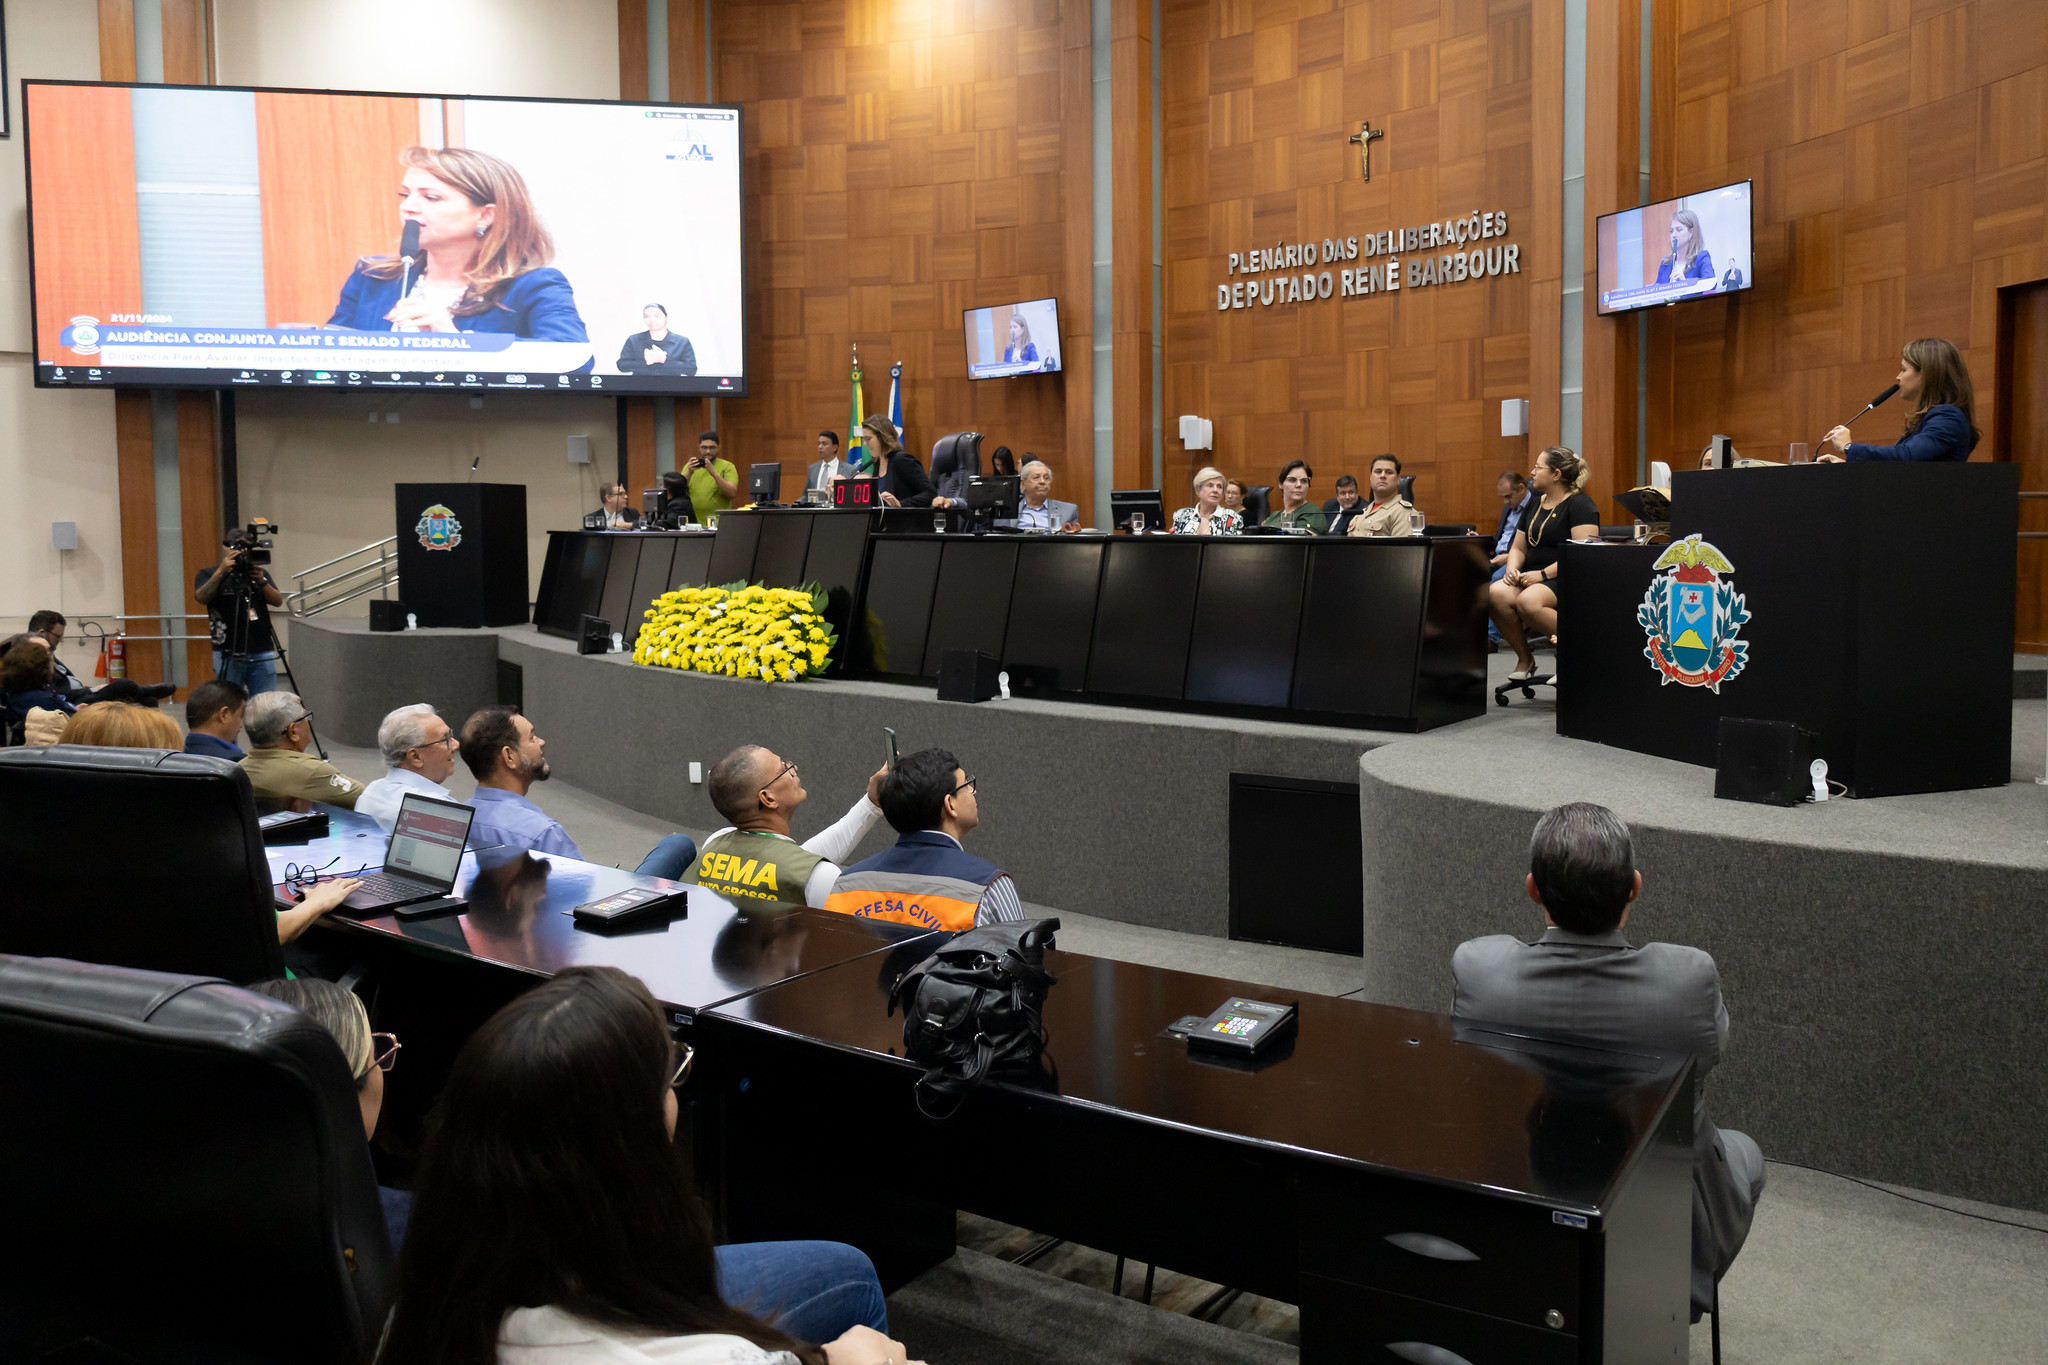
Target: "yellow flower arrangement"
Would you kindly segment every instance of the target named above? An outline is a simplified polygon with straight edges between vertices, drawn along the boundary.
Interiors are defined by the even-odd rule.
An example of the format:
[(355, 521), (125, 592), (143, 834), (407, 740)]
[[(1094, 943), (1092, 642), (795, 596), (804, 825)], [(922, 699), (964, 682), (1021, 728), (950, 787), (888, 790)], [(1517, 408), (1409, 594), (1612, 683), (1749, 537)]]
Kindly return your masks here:
[(836, 633), (820, 612), (826, 595), (817, 583), (801, 589), (775, 589), (735, 582), (721, 587), (686, 588), (660, 595), (647, 610), (633, 650), (634, 663), (759, 679), (765, 683), (796, 680), (822, 671), (836, 641)]

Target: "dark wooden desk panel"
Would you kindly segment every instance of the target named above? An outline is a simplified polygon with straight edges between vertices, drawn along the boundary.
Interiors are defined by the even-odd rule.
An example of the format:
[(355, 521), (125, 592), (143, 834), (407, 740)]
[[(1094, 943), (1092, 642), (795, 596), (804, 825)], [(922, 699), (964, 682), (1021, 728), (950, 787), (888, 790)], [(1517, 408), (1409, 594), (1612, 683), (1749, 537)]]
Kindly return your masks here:
[(629, 650), (632, 646), (645, 619), (644, 614), (657, 597), (668, 591), (679, 537), (648, 534), (642, 537), (640, 562), (632, 587), (631, 608), (626, 614), (625, 640)]
[[(864, 1247), (892, 1279), (941, 1247), (892, 1237), (885, 1208), (922, 1227), (930, 1210), (958, 1206), (1304, 1306), (1303, 1338), (1330, 1308), (1306, 1280), (1412, 1296), (1443, 1326), (1479, 1314), (1571, 1345), (1558, 1358), (1598, 1360), (1602, 1334), (1684, 1350), (1690, 1215), (1690, 1061), (1551, 1043), (1456, 1025), (1446, 1017), (1322, 997), (1301, 997), (1300, 1035), (1256, 1067), (1204, 1060), (1162, 1030), (1181, 1015), (1206, 1013), (1231, 994), (1285, 999), (1268, 988), (1054, 952), (1046, 966), (1059, 979), (1046, 1000), (1047, 1062), (1037, 1079), (985, 1086), (942, 1126), (921, 1117), (911, 1096), (918, 1069), (902, 1058), (902, 1018), (886, 1015), (886, 985), (860, 963), (783, 983), (703, 1013), (706, 1102), (718, 1106), (723, 1134), (720, 1209), (732, 1238), (838, 1236)], [(802, 1114), (841, 1113), (869, 1151), (892, 1154), (850, 1183), (812, 1160)], [(1448, 1263), (1387, 1241), (1406, 1233), (1455, 1240), (1478, 1260)], [(1630, 1266), (1629, 1303), (1606, 1293), (1617, 1261)], [(1567, 1326), (1544, 1325), (1555, 1309)]]
[(749, 581), (762, 583), (771, 588), (796, 588), (804, 585), (805, 562), (817, 512), (776, 510), (756, 513), (760, 524), (759, 540)]
[(1018, 541), (1013, 538), (945, 537), (921, 672), (936, 678), (945, 649), (972, 649), (1002, 658), (1009, 605), (1018, 562)]
[(854, 676), (919, 677), (922, 666), (943, 544), (941, 536), (874, 537), (870, 543), (864, 610), (860, 612), (853, 635)]
[(711, 586), (721, 586), (733, 582), (751, 582), (754, 578), (754, 565), (761, 534), (762, 518), (754, 515), (729, 516), (720, 513), (718, 531), (713, 542), (706, 582)]
[(582, 614), (598, 615), (611, 555), (612, 534), (571, 531), (550, 531), (549, 563), (555, 572), (544, 572), (543, 591), (536, 605), (536, 625), (547, 633), (574, 638)]
[(681, 533), (674, 538), (675, 551), (668, 582), (668, 590), (705, 586), (709, 581), (710, 562), (716, 541), (715, 533)]
[(1300, 546), (1276, 538), (1201, 538), (1202, 562), (1186, 671), (1185, 696), (1190, 701), (1282, 708), (1290, 702), (1298, 632), (1303, 622), (1302, 607), (1305, 556)]
[(1108, 541), (1100, 538), (1038, 536), (1021, 540), (1002, 657), (1004, 667), (1010, 674), (1013, 693), (1076, 693), (1084, 691), (1102, 568)]
[(1411, 717), (1423, 624), (1424, 591), (1431, 545), (1420, 538), (1348, 538), (1320, 540), (1310, 545), (1292, 702), (1300, 710), (1388, 718)]
[(604, 589), (597, 614), (610, 623), (613, 631), (622, 633), (629, 649), (637, 633), (638, 610), (633, 603), (634, 584), (638, 574), (644, 537), (636, 533), (614, 533), (606, 536), (609, 552)]
[(1088, 691), (1105, 694), (1177, 700), (1183, 696), (1202, 549), (1197, 537), (1115, 538), (1109, 544), (1102, 576), (1089, 666)]

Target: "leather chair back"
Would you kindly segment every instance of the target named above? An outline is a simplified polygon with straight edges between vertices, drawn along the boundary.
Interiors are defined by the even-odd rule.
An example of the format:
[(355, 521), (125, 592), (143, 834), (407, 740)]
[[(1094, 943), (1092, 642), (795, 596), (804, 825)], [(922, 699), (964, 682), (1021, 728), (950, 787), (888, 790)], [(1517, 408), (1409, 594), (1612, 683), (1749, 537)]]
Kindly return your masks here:
[(1412, 504), (1414, 500), (1414, 487), (1417, 475), (1401, 475), (1398, 481), (1398, 495)]
[(270, 879), (249, 781), (238, 767), (223, 760), (160, 750), (60, 745), (0, 752), (0, 864), (7, 868), (7, 893), (0, 897), (0, 953), (60, 957), (248, 982), (283, 975)]
[(930, 459), (930, 475), (935, 481), (942, 476), (957, 472), (970, 477), (981, 474), (979, 451), (983, 437), (981, 433), (971, 431), (950, 434), (940, 438), (933, 446)]
[(1246, 526), (1253, 527), (1261, 525), (1271, 513), (1270, 498), (1273, 485), (1257, 485), (1248, 487), (1245, 492), (1244, 507)]
[(352, 1078), (333, 1037), (295, 1009), (220, 981), (48, 959), (0, 956), (0, 1084), (8, 1109), (0, 1128), (0, 1201), (7, 1227), (0, 1239), (0, 1319), (17, 1338), (9, 1359), (30, 1358), (18, 1341), (98, 1338), (142, 1360), (247, 1358), (312, 1365), (355, 1365), (375, 1349), (392, 1285), (392, 1256)]

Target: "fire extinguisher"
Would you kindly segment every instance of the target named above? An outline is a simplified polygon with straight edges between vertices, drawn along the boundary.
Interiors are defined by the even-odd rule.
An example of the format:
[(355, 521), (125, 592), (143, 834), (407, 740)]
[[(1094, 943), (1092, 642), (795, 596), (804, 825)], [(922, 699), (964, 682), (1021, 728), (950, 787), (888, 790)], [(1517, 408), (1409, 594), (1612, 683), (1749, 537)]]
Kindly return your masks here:
[(125, 644), (123, 635), (118, 633), (106, 639), (103, 663), (105, 670), (104, 676), (114, 679), (125, 679), (128, 675), (125, 660)]

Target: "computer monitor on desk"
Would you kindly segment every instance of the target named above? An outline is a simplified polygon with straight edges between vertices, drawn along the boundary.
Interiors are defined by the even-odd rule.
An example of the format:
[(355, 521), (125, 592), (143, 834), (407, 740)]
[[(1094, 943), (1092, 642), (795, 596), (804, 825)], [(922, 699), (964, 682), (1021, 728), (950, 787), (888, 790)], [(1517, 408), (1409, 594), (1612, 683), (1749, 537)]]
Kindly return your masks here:
[(755, 506), (773, 506), (778, 502), (781, 471), (781, 465), (777, 463), (757, 463), (750, 465), (749, 488)]
[(964, 500), (974, 518), (992, 526), (996, 521), (1006, 519), (1014, 522), (1019, 510), (1021, 479), (1014, 477), (976, 474), (969, 477)]
[(1142, 514), (1146, 531), (1166, 529), (1160, 489), (1140, 489), (1136, 490), (1113, 490), (1111, 494), (1112, 525), (1125, 526), (1133, 514)]

